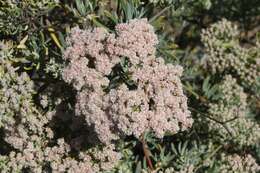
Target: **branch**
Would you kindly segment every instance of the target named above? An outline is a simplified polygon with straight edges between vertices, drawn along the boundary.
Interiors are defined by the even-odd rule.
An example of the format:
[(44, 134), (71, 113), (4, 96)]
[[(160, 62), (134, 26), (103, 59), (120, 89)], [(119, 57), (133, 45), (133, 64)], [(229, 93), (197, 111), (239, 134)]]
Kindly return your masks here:
[(151, 171), (155, 170), (154, 169), (152, 162), (149, 155), (150, 155), (150, 152), (146, 143), (144, 136), (144, 134), (142, 134), (141, 137), (142, 146), (144, 153), (144, 157), (145, 155), (146, 160)]
[(217, 123), (218, 123), (224, 127), (227, 132), (228, 132), (231, 137), (233, 137), (233, 135), (229, 128), (226, 124), (226, 122), (229, 122), (234, 120), (237, 118), (234, 118), (230, 120), (228, 120), (224, 122), (220, 121), (205, 114), (191, 107), (189, 108), (196, 112), (209, 119), (216, 122)]

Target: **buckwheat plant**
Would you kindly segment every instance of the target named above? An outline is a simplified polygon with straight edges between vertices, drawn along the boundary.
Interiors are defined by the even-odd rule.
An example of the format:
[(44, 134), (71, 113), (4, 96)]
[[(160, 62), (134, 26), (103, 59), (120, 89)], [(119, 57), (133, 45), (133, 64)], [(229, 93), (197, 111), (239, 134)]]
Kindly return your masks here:
[(109, 144), (114, 140), (118, 139), (125, 136), (132, 135), (140, 139), (145, 132), (152, 131), (158, 138), (162, 138), (167, 131), (174, 134), (191, 126), (193, 122), (187, 107), (187, 99), (183, 92), (180, 77), (182, 73), (182, 66), (165, 64), (163, 59), (155, 56), (158, 40), (153, 28), (146, 19), (134, 19), (126, 23), (117, 24), (115, 28), (115, 33), (110, 33), (102, 28), (97, 28), (86, 30), (82, 30), (78, 28), (73, 28), (70, 35), (67, 40), (68, 46), (64, 54), (64, 58), (67, 62), (67, 66), (63, 69), (63, 79), (67, 82), (73, 85), (77, 92), (76, 113), (78, 116), (83, 115), (88, 125), (93, 127), (100, 141), (105, 144)]
[(218, 171), (222, 172), (223, 173), (255, 173), (260, 171), (260, 166), (257, 164), (255, 159), (249, 154), (243, 155), (245, 156), (240, 156), (236, 154), (230, 155), (225, 155), (224, 153), (221, 157), (221, 164)]
[(205, 45), (207, 54), (205, 56), (205, 61), (209, 68), (213, 73), (222, 72), (228, 73), (232, 73), (240, 79), (241, 79), (242, 84), (249, 87), (255, 85), (260, 75), (260, 66), (259, 62), (260, 54), (259, 43), (256, 43), (256, 45), (250, 48), (245, 48), (240, 45), (239, 40), (239, 32), (238, 27), (225, 19), (223, 19), (217, 23), (213, 24), (208, 28), (202, 31), (202, 41)]
[(84, 172), (93, 173), (111, 169), (117, 163), (120, 158), (120, 153), (116, 152), (114, 146), (112, 144), (102, 148), (92, 148), (91, 150), (81, 151), (79, 155), (75, 158), (70, 156), (71, 147), (63, 138), (55, 139), (53, 130), (49, 125), (55, 114), (55, 111), (49, 111), (44, 113), (35, 106), (33, 102), (34, 86), (29, 76), (25, 73), (18, 74), (17, 69), (12, 66), (11, 62), (1, 56), (0, 65), (0, 104), (1, 112), (0, 116), (1, 130), (3, 130), (4, 136), (4, 140), (11, 148), (7, 155), (0, 155), (0, 169), (2, 173), (17, 172), (22, 172), (26, 170), (37, 173), (45, 172), (46, 168), (52, 172), (57, 173), (63, 172), (76, 173)]
[(9, 62), (1, 56), (0, 63), (1, 64), (0, 69), (0, 79), (1, 77), (0, 84), (0, 127), (2, 127), (5, 123), (9, 122), (10, 123), (14, 123), (14, 118), (17, 114), (21, 114), (24, 113), (20, 110), (28, 110), (31, 103), (27, 100), (31, 100), (33, 91), (33, 84), (28, 76), (25, 72), (20, 75), (17, 74), (15, 68), (12, 67), (10, 62)]
[(220, 135), (222, 140), (226, 141), (226, 140), (234, 142), (239, 146), (243, 146), (258, 145), (260, 141), (260, 137), (259, 132), (260, 128), (258, 124), (251, 118), (249, 118), (249, 115), (247, 101), (247, 94), (244, 92), (242, 87), (238, 85), (236, 80), (229, 75), (224, 77), (223, 82), (219, 85), (219, 90), (221, 94), (221, 98), (215, 103), (209, 103), (209, 114), (215, 119), (209, 122), (210, 130), (216, 130)]

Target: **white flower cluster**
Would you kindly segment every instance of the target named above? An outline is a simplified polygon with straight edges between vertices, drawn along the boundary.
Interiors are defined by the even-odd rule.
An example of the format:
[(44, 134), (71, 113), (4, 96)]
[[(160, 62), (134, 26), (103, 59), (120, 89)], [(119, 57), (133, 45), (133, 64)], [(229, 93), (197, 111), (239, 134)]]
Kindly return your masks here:
[(194, 165), (188, 165), (188, 166), (178, 171), (174, 168), (172, 167), (167, 168), (163, 171), (159, 171), (158, 173), (194, 173), (195, 169)]
[(205, 60), (206, 64), (211, 68), (208, 68), (214, 72), (212, 73), (221, 72), (232, 72), (242, 80), (243, 84), (247, 86), (251, 86), (256, 83), (257, 79), (260, 75), (260, 44), (256, 42), (256, 46), (251, 48), (245, 48), (239, 45), (239, 31), (236, 25), (234, 25), (230, 22), (224, 19), (219, 22), (212, 25), (208, 28), (202, 31), (202, 41), (205, 45), (207, 54), (205, 56)]
[[(82, 30), (78, 28), (74, 28), (68, 38), (69, 47), (65, 50), (64, 57), (68, 63), (63, 72), (63, 77), (65, 81), (72, 84), (77, 91), (76, 115), (85, 115), (86, 123), (93, 128), (102, 143), (108, 144), (122, 136), (133, 135), (138, 138), (146, 131), (153, 131), (157, 137), (162, 138), (166, 132), (176, 133), (180, 130), (184, 130), (191, 126), (192, 122), (187, 106), (187, 99), (183, 92), (180, 77), (182, 73), (182, 69), (180, 66), (166, 65), (162, 58), (155, 58), (156, 45), (158, 41), (152, 26), (148, 24), (147, 18), (131, 20), (127, 23), (117, 24), (115, 33), (107, 33), (103, 28), (96, 28), (93, 30)], [(108, 87), (113, 81), (108, 77), (123, 59), (129, 60), (128, 72), (135, 87), (131, 88), (126, 82), (107, 91), (103, 89)]]
[(260, 171), (260, 165), (257, 164), (255, 159), (249, 154), (248, 154), (244, 156), (240, 156), (236, 154), (231, 155), (227, 155), (223, 154), (221, 157), (221, 165), (219, 169), (219, 172), (224, 173), (256, 173)]
[(242, 87), (241, 87), (237, 84), (237, 80), (232, 77), (231, 75), (226, 75), (228, 76), (225, 76), (222, 82), (219, 87), (219, 89), (221, 96), (217, 103), (210, 103), (209, 106), (210, 107), (209, 112), (213, 117), (221, 121), (227, 121), (234, 118), (243, 117), (247, 107), (247, 94), (245, 93), (244, 92)]
[(25, 73), (18, 75), (15, 70), (11, 65), (11, 63), (6, 60), (1, 56), (0, 63), (0, 127), (4, 126), (6, 122), (13, 123), (15, 122), (14, 118), (17, 114), (21, 114), (25, 111), (29, 109), (30, 109), (30, 101), (32, 97), (33, 89), (33, 84), (30, 80), (29, 76)]
[(257, 145), (260, 141), (260, 135), (259, 133), (260, 129), (259, 125), (248, 117), (247, 102), (247, 96), (244, 92), (242, 87), (237, 84), (236, 80), (229, 75), (226, 75), (224, 79), (219, 88), (222, 97), (215, 103), (209, 103), (209, 113), (214, 119), (219, 122), (213, 121), (213, 120), (209, 122), (209, 126), (212, 130), (216, 130), (221, 135), (222, 139), (227, 140), (232, 140), (240, 146), (247, 145)]
[(70, 146), (65, 142), (63, 138), (58, 139), (55, 145), (54, 133), (48, 125), (55, 114), (54, 112), (41, 113), (32, 102), (32, 94), (34, 93), (33, 84), (28, 75), (25, 73), (18, 74), (9, 61), (2, 57), (1, 56), (0, 63), (0, 114), (1, 129), (3, 129), (5, 142), (9, 144), (13, 148), (8, 155), (0, 155), (0, 169), (1, 173), (20, 172), (25, 169), (35, 173), (42, 173), (48, 167), (52, 172), (57, 173), (65, 172), (76, 173), (86, 172), (91, 173), (99, 172), (103, 170), (111, 169), (118, 161), (121, 158), (120, 153), (116, 152), (114, 147), (112, 144), (107, 146), (102, 149), (90, 151), (82, 152), (78, 159), (72, 158), (70, 156)]

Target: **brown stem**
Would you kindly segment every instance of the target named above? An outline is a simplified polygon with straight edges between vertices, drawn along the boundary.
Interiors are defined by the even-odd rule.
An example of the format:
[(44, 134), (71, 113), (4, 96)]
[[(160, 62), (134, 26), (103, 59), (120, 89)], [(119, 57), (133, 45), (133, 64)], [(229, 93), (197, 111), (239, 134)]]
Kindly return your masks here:
[(144, 138), (144, 134), (142, 134), (141, 139), (143, 149), (145, 158), (146, 158), (146, 160), (151, 171), (155, 170), (154, 169), (152, 162), (149, 155), (150, 155), (150, 152), (147, 146), (146, 142)]
[(236, 120), (238, 118), (236, 117), (231, 119), (224, 122), (220, 121), (216, 119), (201, 112), (191, 107), (190, 108), (190, 109), (196, 112), (209, 119), (216, 122), (217, 123), (218, 123), (224, 127), (227, 132), (228, 132), (231, 137), (233, 137), (233, 135), (226, 123), (232, 121)]

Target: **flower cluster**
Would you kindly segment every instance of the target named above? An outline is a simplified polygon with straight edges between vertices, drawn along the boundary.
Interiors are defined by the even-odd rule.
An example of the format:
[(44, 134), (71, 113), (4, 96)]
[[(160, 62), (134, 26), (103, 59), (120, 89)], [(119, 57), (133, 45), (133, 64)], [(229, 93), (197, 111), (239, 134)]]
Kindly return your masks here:
[(80, 172), (95, 173), (112, 169), (121, 157), (119, 153), (114, 151), (114, 146), (108, 146), (102, 150), (98, 150), (90, 152), (84, 152), (80, 153), (79, 158), (75, 159), (75, 158), (69, 156), (70, 149), (69, 145), (65, 143), (63, 139), (59, 139), (58, 144), (52, 147), (47, 147), (35, 150), (36, 149), (28, 148), (23, 152), (11, 152), (8, 156), (4, 156), (0, 155), (0, 162), (5, 164), (0, 165), (1, 172), (5, 173), (14, 172), (19, 172), (26, 169), (32, 172), (39, 173), (45, 172), (45, 170), (50, 170), (54, 173), (68, 172), (69, 173), (82, 173)]
[(230, 140), (236, 143), (240, 146), (247, 145), (247, 146), (252, 145), (257, 145), (260, 141), (260, 137), (259, 133), (260, 127), (253, 119), (250, 119), (248, 115), (247, 94), (244, 92), (242, 87), (238, 85), (236, 80), (229, 75), (224, 77), (224, 81), (220, 84), (219, 89), (221, 95), (221, 99), (218, 99), (217, 103), (209, 103), (209, 114), (215, 119), (209, 122), (209, 126), (211, 130), (216, 130), (221, 135), (222, 139), (226, 140)]
[(16, 69), (11, 66), (11, 63), (1, 57), (0, 62), (1, 66), (0, 67), (0, 79), (1, 77), (0, 84), (0, 127), (4, 126), (6, 122), (12, 123), (16, 120), (13, 118), (19, 114), (20, 114), (29, 109), (30, 109), (30, 101), (32, 97), (33, 89), (33, 84), (30, 79), (28, 75), (25, 73), (20, 74), (22, 75), (18, 75), (15, 70)]
[(5, 164), (0, 164), (0, 169), (2, 173), (15, 172), (19, 172), (26, 169), (32, 172), (38, 173), (45, 172), (44, 169), (49, 169), (53, 172), (67, 172), (76, 173), (81, 171), (90, 173), (99, 172), (103, 170), (111, 169), (117, 162), (120, 158), (120, 153), (116, 152), (114, 146), (110, 145), (100, 149), (82, 152), (78, 158), (73, 158), (70, 156), (71, 146), (65, 142), (63, 138), (55, 139), (54, 136), (54, 132), (51, 127), (50, 123), (56, 113), (52, 112), (42, 113), (33, 103), (32, 96), (34, 92), (33, 83), (26, 73), (19, 74), (9, 61), (4, 58), (0, 60), (1, 64), (0, 69), (0, 105), (1, 109), (0, 120), (4, 135), (4, 141), (13, 148), (5, 155), (0, 155), (0, 162)]
[(246, 111), (247, 105), (247, 94), (244, 92), (242, 87), (237, 84), (237, 80), (235, 79), (230, 75), (226, 75), (223, 80), (221, 84), (219, 86), (219, 91), (221, 96), (218, 100), (217, 103), (210, 103), (209, 106), (210, 107), (209, 112), (212, 116), (220, 121), (226, 121), (230, 120), (234, 118), (243, 117)]
[[(139, 139), (145, 131), (151, 131), (155, 133), (157, 137), (162, 138), (166, 132), (176, 133), (180, 130), (184, 130), (191, 126), (192, 122), (187, 106), (187, 99), (183, 92), (180, 78), (182, 71), (182, 67), (165, 64), (163, 59), (155, 57), (156, 48), (155, 47), (158, 41), (153, 29), (146, 19), (135, 19), (128, 22), (116, 25), (115, 29), (115, 33), (109, 33), (101, 28), (96, 28), (92, 30), (82, 30), (78, 28), (73, 29), (67, 41), (69, 46), (64, 53), (64, 57), (68, 62), (63, 72), (63, 79), (67, 82), (72, 84), (77, 91), (76, 115), (85, 115), (86, 123), (93, 128), (102, 143), (108, 144), (122, 136), (133, 135)], [(128, 62), (126, 66), (122, 63), (123, 59)]]
[(225, 173), (255, 173), (260, 171), (260, 166), (257, 164), (255, 159), (249, 154), (248, 154), (244, 156), (240, 156), (236, 154), (231, 155), (227, 155), (223, 154), (221, 158), (221, 165), (219, 169), (220, 172)]
[(256, 46), (251, 48), (245, 48), (240, 46), (239, 39), (239, 32), (237, 26), (233, 24), (225, 19), (224, 19), (219, 22), (212, 25), (207, 29), (202, 31), (202, 41), (206, 48), (207, 53), (205, 56), (205, 60), (207, 64), (213, 72), (213, 73), (218, 72), (232, 72), (242, 80), (243, 85), (247, 86), (251, 86), (256, 83), (257, 79), (260, 75), (260, 65), (259, 61), (260, 55), (259, 43), (256, 43)]
[(189, 165), (191, 166), (188, 166), (183, 169), (179, 171), (178, 171), (174, 168), (173, 167), (167, 168), (163, 171), (159, 171), (159, 173), (193, 173), (195, 169), (193, 165)]

